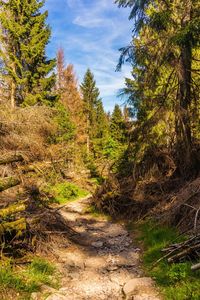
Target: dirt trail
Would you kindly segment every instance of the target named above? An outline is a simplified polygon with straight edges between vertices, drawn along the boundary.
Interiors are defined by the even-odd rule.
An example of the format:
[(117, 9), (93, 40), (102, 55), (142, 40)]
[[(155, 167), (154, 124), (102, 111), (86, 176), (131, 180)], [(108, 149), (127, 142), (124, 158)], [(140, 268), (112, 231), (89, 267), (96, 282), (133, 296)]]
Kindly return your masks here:
[(52, 291), (52, 294), (46, 299), (51, 300), (61, 300), (65, 299), (72, 300), (107, 300), (105, 299), (114, 300), (128, 299), (141, 300), (157, 300), (161, 299), (158, 294), (151, 279), (143, 277), (143, 274), (139, 265), (139, 254), (140, 250), (134, 246), (128, 233), (122, 225), (113, 223), (103, 218), (96, 218), (86, 212), (91, 199), (82, 199), (82, 200), (70, 203), (61, 209), (61, 213), (64, 218), (68, 220), (69, 224), (76, 232), (80, 233), (79, 238), (80, 245), (73, 244), (66, 248), (56, 249), (56, 253), (59, 258), (59, 266), (63, 275), (62, 284), (62, 288), (58, 291)]

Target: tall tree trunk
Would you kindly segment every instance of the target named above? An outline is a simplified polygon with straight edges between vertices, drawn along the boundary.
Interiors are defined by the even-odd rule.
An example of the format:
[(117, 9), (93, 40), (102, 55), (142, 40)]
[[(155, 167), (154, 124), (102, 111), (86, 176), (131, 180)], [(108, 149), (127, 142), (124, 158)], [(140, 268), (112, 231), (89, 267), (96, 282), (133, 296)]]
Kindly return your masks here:
[(11, 100), (10, 98), (11, 104), (11, 108), (15, 108), (15, 95), (16, 87), (14, 82), (12, 78), (11, 88), (11, 92), (10, 96)]
[(90, 124), (89, 119), (89, 113), (87, 116), (87, 155), (91, 154), (90, 153), (90, 137), (89, 134), (90, 136), (89, 127), (90, 125), (89, 122)]
[(184, 140), (184, 144), (188, 146), (190, 149), (192, 141), (191, 136), (191, 127), (190, 120), (189, 109), (191, 102), (191, 60), (192, 62), (191, 55), (191, 49), (190, 45), (186, 45), (182, 50), (179, 67), (180, 67), (179, 78), (179, 97), (181, 112), (181, 117), (183, 126), (182, 128), (183, 132), (182, 133), (182, 137)]
[[(185, 42), (185, 43), (181, 45), (180, 49), (181, 51), (178, 69), (179, 85), (179, 106), (178, 104), (180, 110), (178, 114), (179, 119), (177, 129), (177, 141), (179, 145), (180, 151), (181, 149), (180, 155), (183, 157), (180, 160), (180, 165), (181, 169), (185, 164), (186, 170), (191, 164), (191, 155), (192, 143), (191, 130), (190, 113), (189, 108), (190, 110), (191, 98), (191, 75), (192, 53), (192, 48), (189, 37)], [(186, 0), (185, 7), (185, 11), (182, 20), (182, 28), (186, 27), (191, 19), (191, 0)]]

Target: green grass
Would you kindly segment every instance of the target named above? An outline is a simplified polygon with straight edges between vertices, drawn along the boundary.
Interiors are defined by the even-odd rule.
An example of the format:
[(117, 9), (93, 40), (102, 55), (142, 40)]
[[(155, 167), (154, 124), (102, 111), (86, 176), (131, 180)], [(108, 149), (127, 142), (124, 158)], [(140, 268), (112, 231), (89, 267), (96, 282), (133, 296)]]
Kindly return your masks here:
[[(162, 249), (175, 242), (179, 242), (183, 241), (186, 237), (180, 237), (177, 232), (175, 228), (163, 227), (151, 222), (147, 222), (139, 226), (139, 236), (138, 240), (143, 243), (144, 249), (143, 261), (146, 273), (153, 278), (154, 278), (158, 285), (166, 300), (200, 300), (200, 271), (194, 272), (191, 271), (191, 262), (186, 262), (174, 264), (170, 264), (165, 260), (163, 260), (154, 267), (153, 266), (157, 260), (163, 256), (163, 252), (161, 252)], [(133, 227), (130, 225), (128, 229), (133, 231)]]
[[(52, 281), (52, 277), (56, 271), (55, 267), (45, 260), (41, 258), (34, 258), (31, 264), (24, 268), (19, 268), (12, 266), (9, 262), (5, 262), (0, 265), (0, 291), (10, 291), (10, 290), (14, 291), (18, 293), (26, 294), (26, 299), (29, 299), (29, 297), (32, 292), (36, 292), (40, 290), (40, 286), (43, 284), (48, 285), (54, 287), (58, 287), (58, 279)], [(0, 296), (4, 296), (0, 292)]]
[(98, 210), (96, 206), (92, 204), (92, 205), (89, 206), (85, 211), (85, 213), (89, 213), (90, 214), (95, 218), (99, 218), (103, 219), (102, 218), (107, 220), (111, 220), (111, 217), (108, 215), (107, 215), (99, 210)]
[(53, 202), (57, 203), (62, 204), (79, 199), (87, 196), (88, 194), (89, 196), (89, 192), (83, 189), (72, 183), (66, 182), (62, 182), (64, 183), (59, 183), (54, 186), (49, 186), (48, 188), (48, 192), (50, 192), (53, 196)]

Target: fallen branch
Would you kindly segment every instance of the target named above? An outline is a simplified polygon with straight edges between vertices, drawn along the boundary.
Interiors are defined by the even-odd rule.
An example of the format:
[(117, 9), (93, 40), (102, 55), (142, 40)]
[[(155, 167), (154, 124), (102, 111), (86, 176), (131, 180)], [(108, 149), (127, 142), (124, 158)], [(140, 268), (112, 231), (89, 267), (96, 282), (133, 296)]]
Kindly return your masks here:
[(200, 211), (200, 207), (199, 207), (196, 212), (195, 216), (194, 227), (194, 232), (196, 236), (198, 234), (197, 230), (197, 226), (198, 216)]
[(168, 262), (171, 263), (177, 261), (182, 258), (183, 258), (187, 256), (191, 253), (199, 249), (200, 249), (200, 244), (199, 244), (189, 247), (186, 249), (174, 255), (168, 259)]
[(0, 209), (0, 217), (3, 218), (4, 218), (11, 215), (15, 214), (19, 212), (21, 212), (25, 210), (25, 206), (24, 202), (21, 202), (14, 204), (2, 209)]
[(193, 265), (191, 268), (192, 271), (195, 271), (200, 269), (200, 263)]
[(2, 235), (6, 233), (7, 232), (9, 232), (16, 231), (18, 236), (19, 235), (20, 235), (22, 231), (26, 230), (26, 222), (25, 218), (20, 218), (20, 219), (15, 221), (9, 222), (4, 222), (0, 224), (0, 235)]
[(154, 267), (160, 262), (164, 260), (164, 259), (168, 259), (168, 262), (172, 262), (170, 261), (170, 257), (175, 257), (176, 253), (175, 255), (176, 252), (180, 253), (181, 250), (181, 253), (183, 249), (188, 249), (189, 245), (193, 245), (192, 244), (196, 246), (198, 243), (199, 250), (200, 248), (200, 235), (196, 236), (193, 236), (187, 240), (183, 242), (178, 244), (174, 244), (167, 248), (163, 249), (164, 252), (168, 252), (154, 263), (153, 266)]
[(19, 185), (21, 182), (21, 180), (19, 178), (15, 177), (5, 177), (7, 178), (0, 179), (0, 192), (1, 192), (15, 186)]
[(15, 155), (11, 155), (6, 157), (0, 158), (0, 165), (8, 164), (11, 163), (16, 162), (20, 162), (24, 160), (23, 156), (19, 154), (18, 155), (14, 154)]

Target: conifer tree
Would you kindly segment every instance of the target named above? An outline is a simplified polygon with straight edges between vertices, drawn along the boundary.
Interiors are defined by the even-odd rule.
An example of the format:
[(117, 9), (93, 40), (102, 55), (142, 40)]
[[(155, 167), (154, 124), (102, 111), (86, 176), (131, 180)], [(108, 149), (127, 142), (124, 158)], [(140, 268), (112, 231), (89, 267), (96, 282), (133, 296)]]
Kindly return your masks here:
[[(181, 173), (186, 175), (189, 169), (193, 168), (192, 152), (194, 136), (195, 132), (192, 128), (197, 128), (198, 121), (193, 123), (191, 117), (193, 107), (199, 113), (198, 98), (199, 100), (199, 92), (196, 75), (199, 69), (199, 52), (198, 48), (199, 44), (199, 33), (200, 27), (199, 16), (200, 2), (196, 0), (178, 0), (176, 1), (156, 0), (151, 1), (147, 0), (116, 0), (119, 6), (131, 8), (130, 19), (134, 19), (134, 27), (132, 45), (122, 49), (122, 55), (120, 59), (120, 64), (123, 63), (125, 58), (132, 62), (133, 68), (133, 79), (126, 79), (126, 84), (125, 93), (129, 95), (129, 100), (134, 106), (138, 121), (143, 124), (152, 120), (152, 124), (160, 124), (159, 132), (157, 129), (157, 135), (158, 139), (163, 138), (160, 142), (165, 145), (169, 144), (169, 137), (166, 139), (166, 129), (170, 122), (170, 128), (169, 133), (172, 133), (171, 129), (175, 129), (171, 136), (176, 136), (175, 145), (177, 154), (177, 164)], [(155, 137), (156, 130), (155, 128), (150, 136), (152, 144), (158, 145), (158, 141)], [(160, 122), (161, 118), (167, 120), (166, 125), (162, 127)]]
[(90, 70), (91, 69), (88, 69), (85, 75), (82, 83), (80, 87), (84, 103), (85, 113), (87, 121), (87, 152), (89, 155), (92, 140), (95, 136), (96, 118), (96, 108), (99, 102), (100, 98), (99, 99), (100, 94), (99, 90), (96, 86), (96, 81), (94, 80), (94, 76)]
[(40, 9), (44, 6), (44, 1), (34, 0), (7, 0), (9, 1), (0, 0), (0, 24), (1, 28), (0, 37), (0, 41), (1, 47), (0, 52), (0, 56), (3, 62), (3, 68), (6, 75), (4, 78), (7, 86), (10, 90), (11, 106), (20, 105), (33, 105), (37, 103), (52, 103), (56, 98), (51, 93), (51, 89), (55, 82), (55, 75), (53, 74), (49, 75), (52, 71), (55, 65), (55, 60), (46, 59), (45, 48), (49, 40), (51, 32), (49, 27), (46, 24), (47, 12), (41, 13)]
[(115, 106), (111, 117), (110, 130), (111, 137), (116, 141), (120, 143), (123, 143), (125, 139), (125, 121), (121, 110), (119, 105), (117, 103)]
[(101, 139), (103, 139), (107, 137), (109, 129), (108, 119), (106, 114), (104, 110), (103, 104), (101, 99), (100, 98), (97, 102), (96, 109), (96, 133), (95, 137)]
[(104, 155), (104, 150), (108, 143), (109, 139), (109, 120), (107, 115), (105, 111), (104, 110), (103, 104), (101, 99), (100, 98), (97, 102), (95, 109), (95, 113), (96, 117), (94, 127), (93, 133), (94, 132), (92, 139), (92, 148), (94, 156), (95, 157), (97, 157), (102, 158)]

